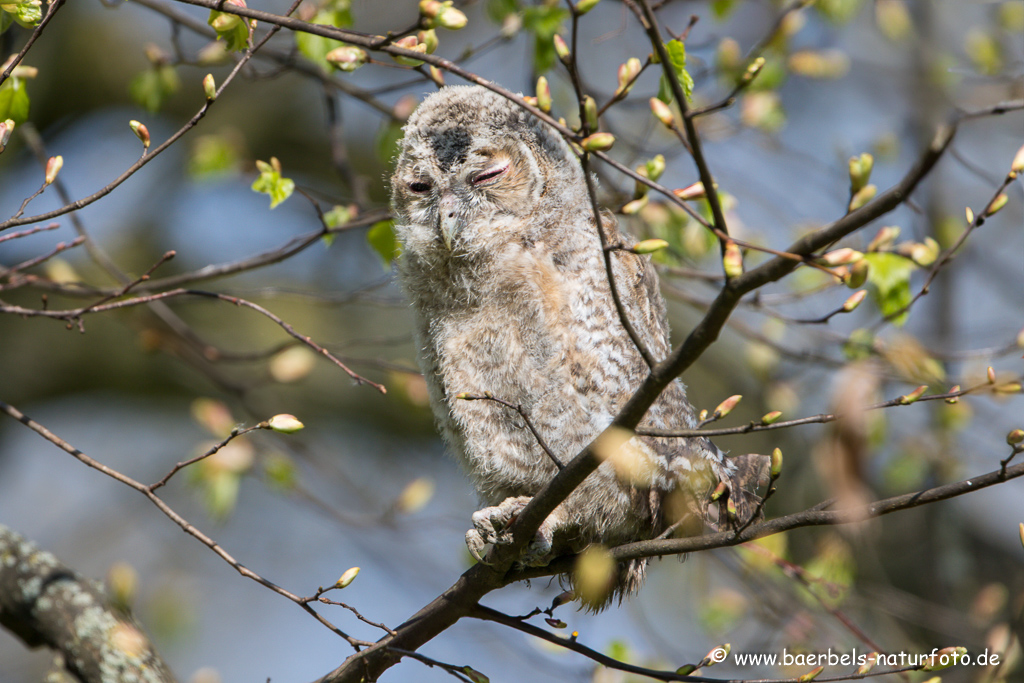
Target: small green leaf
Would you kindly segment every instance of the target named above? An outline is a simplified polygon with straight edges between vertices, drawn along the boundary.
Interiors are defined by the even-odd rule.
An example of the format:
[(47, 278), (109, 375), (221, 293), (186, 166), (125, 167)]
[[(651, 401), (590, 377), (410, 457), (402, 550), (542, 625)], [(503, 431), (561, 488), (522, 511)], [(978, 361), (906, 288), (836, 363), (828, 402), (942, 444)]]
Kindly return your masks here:
[(728, 17), (732, 12), (735, 7), (735, 0), (712, 0), (710, 5), (713, 16), (717, 19), (722, 20)]
[(174, 67), (169, 65), (157, 65), (137, 75), (130, 84), (129, 88), (132, 99), (138, 104), (151, 113), (157, 112), (166, 100), (180, 88), (180, 80)]
[[(912, 297), (910, 287), (910, 276), (917, 267), (911, 260), (896, 254), (887, 252), (865, 253), (864, 258), (869, 261), (868, 282), (871, 287), (874, 298), (882, 313), (887, 316), (893, 314), (909, 305)], [(895, 325), (902, 326), (906, 319), (907, 311), (892, 319)]]
[(380, 256), (384, 269), (390, 269), (391, 263), (397, 256), (399, 252), (399, 244), (395, 235), (393, 221), (389, 220), (385, 220), (374, 224), (367, 233), (367, 240), (376, 253)]
[(469, 666), (465, 666), (460, 670), (474, 683), (490, 683), (490, 679), (485, 675), (475, 670)]
[(23, 1), (0, 5), (0, 33), (4, 32), (12, 23), (17, 23), (26, 28), (33, 28), (42, 20), (42, 3), (38, 0), (21, 0)]
[(20, 125), (28, 119), (29, 109), (29, 100), (24, 79), (11, 77), (0, 87), (0, 122), (10, 118)]
[[(248, 45), (249, 29), (248, 20), (236, 14), (211, 10), (207, 23), (216, 30), (218, 39), (223, 39), (229, 52), (244, 51)], [(238, 3), (226, 3), (230, 4), (240, 4)]]
[[(296, 47), (302, 55), (319, 66), (326, 72), (330, 73), (336, 68), (324, 58), (330, 51), (343, 45), (343, 42), (304, 32), (295, 32)], [(352, 19), (347, 0), (343, 3), (333, 3), (336, 7), (332, 9), (322, 9), (313, 16), (310, 23), (342, 28), (352, 26)]]
[[(686, 51), (685, 46), (681, 41), (674, 39), (664, 43), (672, 66), (681, 85), (687, 100), (691, 99), (694, 83), (686, 68)], [(663, 75), (660, 82), (658, 98), (667, 104), (673, 100), (672, 90), (667, 78)]]
[(193, 144), (187, 166), (188, 175), (195, 181), (204, 181), (227, 177), (233, 174), (238, 170), (239, 158), (239, 143), (227, 135), (211, 134), (198, 137)]
[(569, 17), (569, 11), (557, 5), (541, 5), (526, 7), (523, 11), (523, 25), (526, 30), (534, 34), (535, 38), (534, 61), (536, 73), (544, 73), (554, 65), (556, 58), (553, 41), (554, 36), (561, 30), (563, 22)]
[(276, 158), (271, 158), (270, 164), (257, 160), (257, 166), (260, 171), (260, 175), (252, 185), (254, 191), (266, 194), (271, 198), (270, 209), (274, 208), (289, 197), (294, 190), (295, 184), (291, 179), (282, 177), (280, 164)]

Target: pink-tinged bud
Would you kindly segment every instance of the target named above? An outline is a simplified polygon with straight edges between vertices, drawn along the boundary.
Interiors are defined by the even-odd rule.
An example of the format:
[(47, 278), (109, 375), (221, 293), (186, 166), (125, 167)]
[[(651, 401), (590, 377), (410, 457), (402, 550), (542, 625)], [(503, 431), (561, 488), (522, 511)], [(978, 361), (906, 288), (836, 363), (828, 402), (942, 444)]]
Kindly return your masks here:
[(1011, 170), (1017, 174), (1024, 172), (1024, 146), (1022, 146), (1015, 155), (1011, 164)]
[(761, 424), (768, 425), (775, 423), (784, 414), (780, 411), (772, 411), (762, 416), (761, 420)]
[(552, 99), (550, 87), (547, 78), (542, 76), (538, 78), (536, 89), (537, 106), (544, 112), (550, 112), (552, 104)]
[(717, 406), (713, 414), (719, 418), (724, 417), (729, 414), (742, 399), (742, 395), (733, 395), (722, 402)]
[(711, 495), (710, 500), (712, 501), (716, 501), (722, 497), (728, 490), (728, 487), (726, 483), (721, 480), (716, 487)]
[(435, 19), (440, 14), (442, 7), (442, 2), (435, 0), (422, 0), (419, 4), (419, 10), (421, 15), (429, 19)]
[(851, 295), (844, 303), (841, 309), (845, 312), (851, 312), (857, 308), (867, 295), (867, 290), (862, 289)]
[(617, 75), (618, 77), (618, 86), (615, 93), (616, 97), (621, 97), (626, 95), (631, 90), (636, 79), (640, 74), (642, 67), (640, 60), (634, 57), (629, 59), (619, 67)]
[(1020, 382), (1009, 382), (995, 387), (994, 391), (1001, 394), (1016, 394), (1021, 393), (1024, 389), (1024, 385)]
[[(666, 240), (660, 239), (648, 239), (638, 242), (632, 249), (633, 253), (640, 254), (649, 254), (666, 248), (670, 245)], [(638, 202), (642, 200), (634, 200)]]
[(63, 165), (63, 157), (59, 155), (48, 159), (45, 169), (45, 184), (50, 185), (56, 180), (57, 176)]
[(289, 434), (302, 430), (305, 426), (295, 416), (288, 414), (278, 414), (271, 418), (267, 423), (270, 429), (280, 433)]
[(448, 30), (458, 30), (463, 28), (467, 25), (468, 20), (465, 14), (459, 10), (452, 7), (452, 2), (445, 2), (436, 20), (437, 25)]
[(426, 52), (429, 54), (433, 54), (439, 44), (436, 32), (433, 28), (428, 30), (420, 31), (417, 34), (418, 41), (426, 46)]
[(927, 385), (921, 385), (913, 391), (899, 398), (899, 403), (902, 405), (907, 405), (916, 402), (924, 394), (927, 389)]
[(783, 465), (783, 455), (780, 448), (775, 448), (771, 454), (770, 463), (770, 477), (774, 479), (779, 477), (781, 473), (781, 469)]
[[(427, 46), (419, 41), (416, 36), (406, 36), (393, 43), (395, 46), (416, 52), (426, 54), (427, 50)], [(413, 67), (422, 65), (423, 61), (415, 58), (402, 55), (392, 55), (392, 59), (400, 64)]]
[(650, 98), (650, 105), (653, 115), (664, 125), (670, 129), (674, 127), (674, 116), (669, 106), (664, 102), (657, 98)]
[(738, 516), (737, 510), (734, 498), (730, 497), (727, 501), (726, 506), (726, 513), (730, 520), (736, 520)]
[(964, 647), (958, 647), (954, 646), (940, 649), (927, 660), (929, 663), (920, 669), (923, 671), (935, 671), (947, 668), (956, 664), (966, 661), (967, 649)]
[(877, 662), (878, 654), (877, 652), (872, 652), (866, 656), (866, 660), (864, 664), (860, 665), (855, 674), (862, 675), (868, 673), (871, 671)]
[(352, 567), (344, 572), (338, 580), (335, 585), (336, 588), (342, 589), (351, 584), (360, 572), (360, 567)]
[(15, 127), (15, 123), (12, 119), (7, 119), (0, 123), (0, 153), (4, 150), (9, 141), (11, 135)]
[(702, 409), (699, 414), (698, 417), (699, 422), (703, 422), (707, 419), (708, 415), (708, 411), (706, 409)]
[(832, 266), (845, 265), (861, 260), (863, 257), (863, 253), (850, 248), (840, 248), (827, 253), (822, 257), (821, 261), (826, 265)]
[(326, 61), (342, 71), (347, 72), (352, 72), (364, 65), (366, 63), (368, 56), (365, 50), (351, 45), (343, 45), (328, 52), (325, 56)]
[(581, 15), (585, 14), (591, 10), (597, 5), (600, 0), (579, 0), (576, 4), (575, 8), (577, 15)]
[(571, 62), (571, 54), (566, 43), (561, 36), (556, 34), (553, 38), (553, 41), (556, 53), (558, 57), (564, 64), (569, 65)]
[[(621, 208), (620, 212), (625, 215), (634, 215), (640, 212), (649, 202), (649, 198), (647, 194), (643, 194), (642, 196), (627, 203)], [(640, 252), (635, 252), (636, 246), (634, 249), (634, 253), (642, 253)], [(652, 240), (646, 240), (643, 242), (648, 242)]]
[(877, 193), (877, 186), (870, 184), (863, 187), (854, 194), (848, 207), (848, 211), (851, 212), (856, 210), (862, 207), (870, 201)]
[(149, 149), (151, 141), (149, 132), (147, 127), (139, 121), (131, 120), (129, 123), (131, 129), (144, 145), (144, 149)]
[(984, 214), (986, 217), (994, 215), (996, 213), (1006, 205), (1008, 201), (1008, 197), (1006, 193), (1001, 193), (996, 197), (995, 197), (985, 210)]
[[(949, 389), (947, 393), (955, 394), (961, 391), (961, 385), (954, 385)], [(955, 396), (944, 400), (948, 404), (955, 404), (959, 402), (959, 396)]]
[(433, 65), (429, 65), (429, 74), (431, 78), (439, 87), (443, 87), (445, 83), (444, 75), (442, 71), (437, 67)]
[(819, 666), (804, 674), (797, 679), (799, 683), (808, 683), (813, 680), (824, 671), (824, 666)]
[(973, 225), (975, 221), (975, 215), (972, 209), (969, 206), (965, 208), (965, 213), (967, 221), (969, 225)]
[(741, 80), (745, 83), (752, 81), (760, 72), (764, 66), (766, 61), (764, 57), (757, 57), (747, 68)]
[(988, 366), (986, 374), (987, 374), (987, 380), (989, 384), (995, 384), (996, 380), (996, 377), (994, 369), (992, 366)]
[(726, 277), (730, 279), (737, 277), (743, 274), (743, 263), (742, 254), (738, 245), (733, 240), (727, 240), (725, 251), (723, 258), (723, 266)]
[(1014, 429), (1007, 434), (1006, 439), (1007, 444), (1012, 446), (1024, 442), (1024, 430), (1020, 429)]
[(522, 97), (525, 102), (530, 105), (536, 107), (538, 106), (538, 100), (536, 96), (523, 95)]
[(875, 252), (884, 250), (891, 247), (900, 234), (900, 228), (896, 226), (886, 226), (881, 228), (869, 244), (867, 248), (867, 252)]
[(212, 74), (207, 74), (203, 80), (203, 88), (207, 101), (211, 102), (216, 99), (217, 95), (216, 83)]
[(615, 141), (615, 137), (611, 133), (599, 132), (591, 135), (581, 141), (581, 147), (588, 152), (606, 151), (612, 147)]
[(702, 182), (698, 181), (684, 188), (672, 190), (672, 193), (681, 200), (688, 201), (706, 198), (705, 189)]

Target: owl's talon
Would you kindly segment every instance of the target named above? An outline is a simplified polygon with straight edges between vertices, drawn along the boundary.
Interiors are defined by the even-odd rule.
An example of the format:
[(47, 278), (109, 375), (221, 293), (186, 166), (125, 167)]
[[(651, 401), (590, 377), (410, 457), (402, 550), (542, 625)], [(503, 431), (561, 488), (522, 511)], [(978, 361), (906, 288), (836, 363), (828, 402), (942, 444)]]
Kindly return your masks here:
[(472, 556), (480, 563), (486, 564), (484, 557), (484, 550), (487, 545), (483, 537), (477, 529), (471, 529), (466, 532), (466, 540), (467, 548)]

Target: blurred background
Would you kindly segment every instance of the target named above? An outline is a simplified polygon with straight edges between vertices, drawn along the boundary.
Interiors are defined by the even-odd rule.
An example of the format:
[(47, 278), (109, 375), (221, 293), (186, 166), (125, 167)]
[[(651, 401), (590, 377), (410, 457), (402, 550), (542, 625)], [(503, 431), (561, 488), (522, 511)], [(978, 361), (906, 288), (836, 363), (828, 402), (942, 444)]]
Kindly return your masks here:
[[(231, 431), (288, 412), (307, 426), (295, 436), (256, 432), (175, 478), (163, 493), (170, 504), (252, 570), (299, 595), (311, 595), (355, 565), (362, 571), (340, 598), (372, 620), (394, 627), (450, 585), (470, 563), (463, 539), (476, 498), (436, 435), (416, 365), (407, 305), (392, 276), (386, 178), (401, 123), (435, 84), (381, 54), (352, 74), (332, 69), (321, 57), (332, 45), (281, 31), (224, 92), (198, 127), (110, 194), (44, 232), (0, 243), (0, 302), (34, 308), (83, 306), (117, 285), (102, 256), (135, 278), (171, 249), (177, 253), (140, 291), (158, 291), (160, 278), (182, 275), (187, 286), (254, 300), (388, 390), (385, 396), (299, 345), (267, 317), (221, 301), (188, 297), (84, 317), (82, 329), (56, 320), (0, 314), (0, 396), (91, 456), (143, 482), (151, 482)], [(1024, 96), (1024, 2), (822, 0), (797, 12), (780, 2), (677, 2), (660, 7), (663, 25), (685, 38), (695, 107), (721, 101), (756, 50), (766, 67), (735, 105), (698, 121), (735, 235), (776, 248), (845, 214), (850, 197), (849, 157), (873, 154), (872, 182), (882, 191), (902, 178), (943, 120)], [(733, 652), (926, 651), (955, 644), (1005, 654), (1002, 668), (966, 667), (943, 673), (947, 681), (1021, 681), (1024, 484), (1016, 481), (959, 499), (894, 515), (856, 529), (804, 529), (767, 539), (760, 547), (657, 561), (640, 596), (594, 617), (564, 606), (556, 614), (583, 643), (638, 664), (675, 669), (730, 641)], [(934, 392), (982, 384), (991, 365), (1001, 386), (1021, 381), (1024, 338), (1024, 219), (1019, 181), (1007, 188), (1008, 204), (971, 237), (901, 327), (883, 318), (922, 285), (938, 248), (953, 245), (965, 229), (964, 210), (984, 211), (1024, 140), (1024, 114), (1019, 110), (964, 121), (949, 152), (907, 205), (840, 244), (876, 255), (868, 302), (823, 324), (795, 324), (833, 312), (853, 292), (813, 269), (800, 269), (739, 309), (726, 333), (684, 378), (695, 406), (710, 409), (734, 393), (744, 400), (720, 426), (736, 426), (778, 409), (788, 418), (830, 412), (854, 394), (885, 401), (925, 384)], [(0, 420), (0, 519), (89, 577), (135, 576), (135, 611), (181, 680), (304, 681), (326, 674), (350, 653), (346, 645), (294, 605), (239, 575), (131, 490), (73, 460), (11, 419)], [(44, 179), (39, 156), (62, 155), (61, 182), (72, 199), (89, 196), (119, 176), (143, 151), (128, 122), (143, 121), (157, 146), (201, 108), (206, 73), (222, 83), (235, 58), (202, 34), (209, 12), (169, 0), (83, 1), (64, 6), (23, 62), (39, 74), (19, 81), (31, 106), (0, 159), (0, 216), (13, 216)], [(992, 471), (1009, 453), (1006, 432), (1023, 426), (1020, 396), (987, 390), (953, 405), (940, 401), (872, 413), (857, 449), (842, 451), (842, 434), (822, 425), (715, 440), (730, 453), (786, 452), (785, 473), (768, 515), (797, 511), (850, 488), (873, 499)], [(564, 3), (456, 2), (470, 21), (461, 31), (438, 29), (438, 53), (514, 91), (532, 94), (541, 73), (551, 81), (555, 115), (578, 121), (572, 87), (550, 50), (551, 36), (572, 29)], [(504, 627), (466, 620), (422, 648), (429, 657), (479, 670), (495, 681), (632, 681)], [(657, 256), (678, 342), (717, 292), (717, 247), (697, 225), (652, 195), (641, 211), (619, 219), (640, 236), (665, 237), (671, 247)], [(601, 119), (618, 140), (612, 155), (631, 167), (664, 155), (663, 185), (680, 189), (698, 180), (691, 158), (649, 111), (660, 82), (657, 67), (643, 71), (629, 96)], [(650, 54), (650, 43), (625, 4), (606, 0), (580, 19), (577, 52), (584, 85), (601, 106), (616, 92), (618, 65)], [(303, 4), (299, 17), (373, 33), (402, 30), (419, 20), (416, 2), (334, 2)], [(51, 658), (0, 632), (0, 683), (39, 681)], [(514, 615), (547, 606), (560, 589), (556, 582), (538, 581), (491, 594), (483, 602)], [(272, 156), (300, 191), (273, 209), (251, 186)], [(633, 181), (605, 167), (600, 172), (603, 204), (617, 210), (635, 198)], [(407, 659), (382, 681), (448, 681), (451, 675)], [(738, 667), (727, 661), (706, 675), (754, 678), (800, 675), (804, 670)], [(373, 641), (382, 634), (338, 607), (320, 611), (346, 632)], [(18, 273), (8, 270), (74, 239), (80, 229), (92, 240)], [(31, 31), (15, 24), (0, 36), (3, 56), (18, 51)], [(54, 185), (27, 206), (26, 216), (63, 206)], [(314, 204), (351, 227), (323, 239)], [(254, 259), (263, 265), (208, 279), (200, 269)], [(899, 226), (899, 236), (872, 250), (871, 241), (884, 226)], [(251, 0), (250, 7), (282, 14), (282, 0)], [(853, 477), (835, 474), (852, 461)]]

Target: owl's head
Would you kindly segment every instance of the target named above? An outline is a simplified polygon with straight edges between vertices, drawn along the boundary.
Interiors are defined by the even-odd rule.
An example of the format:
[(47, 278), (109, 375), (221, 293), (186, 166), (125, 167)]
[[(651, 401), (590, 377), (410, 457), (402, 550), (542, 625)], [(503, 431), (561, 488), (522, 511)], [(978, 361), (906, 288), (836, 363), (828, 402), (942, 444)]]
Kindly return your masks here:
[(500, 243), (522, 238), (542, 239), (545, 227), (587, 196), (579, 162), (557, 132), (515, 104), (481, 86), (447, 86), (425, 99), (408, 121), (391, 184), (392, 203), (397, 230), (406, 250), (421, 253), (471, 253), (489, 249)]

